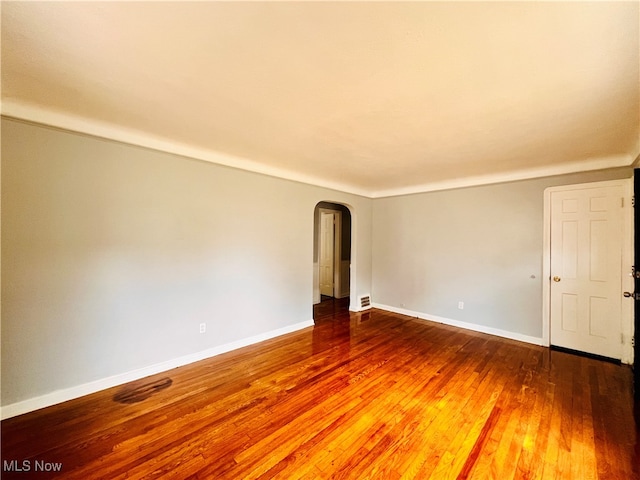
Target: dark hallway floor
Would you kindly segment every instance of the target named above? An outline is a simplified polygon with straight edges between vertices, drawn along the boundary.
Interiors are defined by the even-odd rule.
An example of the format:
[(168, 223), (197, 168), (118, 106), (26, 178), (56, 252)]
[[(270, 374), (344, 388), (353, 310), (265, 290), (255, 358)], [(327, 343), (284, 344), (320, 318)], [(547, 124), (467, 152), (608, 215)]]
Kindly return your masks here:
[(313, 306), (313, 317), (316, 324), (327, 321), (344, 320), (349, 322), (349, 305), (350, 301), (349, 297), (339, 299), (322, 295), (320, 303)]

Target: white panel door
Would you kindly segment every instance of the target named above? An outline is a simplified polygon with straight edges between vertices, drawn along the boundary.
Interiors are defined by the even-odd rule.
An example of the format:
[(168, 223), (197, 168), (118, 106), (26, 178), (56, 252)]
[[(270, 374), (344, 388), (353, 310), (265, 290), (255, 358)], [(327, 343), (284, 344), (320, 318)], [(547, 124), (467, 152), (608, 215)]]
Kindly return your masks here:
[(320, 212), (320, 234), (319, 257), (319, 281), (321, 294), (334, 297), (334, 221), (335, 215), (331, 213)]
[(622, 186), (608, 186), (551, 192), (551, 282), (550, 341), (554, 345), (617, 359), (622, 357), (622, 329), (622, 252), (623, 230), (623, 203), (624, 192)]

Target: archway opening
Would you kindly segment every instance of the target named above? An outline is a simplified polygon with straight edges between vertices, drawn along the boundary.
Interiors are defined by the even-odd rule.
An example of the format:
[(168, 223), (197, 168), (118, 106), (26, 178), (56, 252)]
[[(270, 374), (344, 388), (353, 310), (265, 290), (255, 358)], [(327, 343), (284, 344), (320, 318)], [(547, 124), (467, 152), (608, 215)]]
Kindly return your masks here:
[(314, 210), (314, 229), (313, 270), (314, 274), (313, 315), (314, 320), (331, 318), (337, 315), (348, 315), (351, 291), (352, 223), (352, 217), (350, 209), (345, 205), (327, 201), (322, 201), (317, 204)]

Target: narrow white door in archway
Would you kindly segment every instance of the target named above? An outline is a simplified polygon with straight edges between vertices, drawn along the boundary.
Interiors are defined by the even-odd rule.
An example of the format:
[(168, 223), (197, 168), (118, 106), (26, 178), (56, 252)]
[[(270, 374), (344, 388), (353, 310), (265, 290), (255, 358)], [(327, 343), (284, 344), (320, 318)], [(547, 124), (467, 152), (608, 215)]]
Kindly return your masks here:
[(550, 340), (553, 345), (613, 358), (620, 359), (622, 354), (621, 332), (623, 212), (623, 186), (611, 186), (555, 191), (551, 193), (551, 219)]
[(321, 212), (320, 217), (320, 234), (319, 257), (319, 277), (320, 291), (322, 295), (334, 296), (334, 224), (335, 214), (329, 213)]

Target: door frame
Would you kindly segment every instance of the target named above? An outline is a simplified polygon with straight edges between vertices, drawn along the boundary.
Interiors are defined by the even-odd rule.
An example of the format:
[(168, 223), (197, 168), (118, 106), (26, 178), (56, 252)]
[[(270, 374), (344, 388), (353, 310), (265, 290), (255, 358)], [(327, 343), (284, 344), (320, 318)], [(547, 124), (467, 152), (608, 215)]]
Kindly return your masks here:
[[(330, 214), (334, 214), (334, 237), (333, 260), (333, 298), (339, 298), (342, 291), (341, 281), (341, 259), (342, 253), (341, 249), (342, 245), (342, 211), (321, 207), (318, 210), (319, 221), (318, 238), (318, 265), (320, 261), (321, 236), (322, 223), (321, 218), (322, 213)], [(318, 271), (318, 284), (319, 282), (319, 269)]]
[[(320, 265), (322, 230), (322, 213), (333, 215), (333, 298), (339, 298), (340, 293), (342, 290), (342, 286), (340, 283), (340, 270), (342, 254), (342, 212), (339, 210), (335, 210), (328, 208), (320, 207), (318, 210), (318, 215), (320, 218), (318, 234), (318, 265)], [(318, 276), (321, 275), (318, 270)], [(318, 282), (321, 280), (318, 278)]]
[[(633, 349), (634, 356), (633, 363), (634, 376), (635, 412), (638, 414), (636, 420), (640, 426), (640, 338), (636, 338), (635, 346)], [(640, 258), (640, 211), (632, 205), (633, 214), (634, 246), (633, 250), (634, 254), (634, 258)], [(634, 331), (633, 335), (637, 337), (640, 332), (640, 310), (638, 301), (636, 298), (633, 304)], [(632, 193), (635, 202), (636, 195), (640, 198), (640, 169), (634, 168), (632, 181), (633, 187)], [(634, 280), (634, 292), (640, 292), (640, 278), (636, 272)]]
[[(633, 254), (633, 210), (632, 206), (633, 188), (633, 178), (548, 187), (544, 190), (543, 261), (542, 280), (543, 278), (542, 341), (543, 346), (550, 346), (551, 308), (551, 194), (555, 192), (589, 188), (593, 188), (613, 186), (622, 186), (624, 193), (622, 221), (622, 280), (621, 291), (633, 291), (634, 286), (631, 274), (631, 268), (634, 263)], [(622, 341), (622, 363), (633, 364), (633, 348), (631, 340), (634, 334), (633, 313), (633, 300), (621, 298), (621, 331), (623, 336)]]

